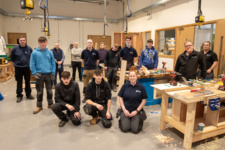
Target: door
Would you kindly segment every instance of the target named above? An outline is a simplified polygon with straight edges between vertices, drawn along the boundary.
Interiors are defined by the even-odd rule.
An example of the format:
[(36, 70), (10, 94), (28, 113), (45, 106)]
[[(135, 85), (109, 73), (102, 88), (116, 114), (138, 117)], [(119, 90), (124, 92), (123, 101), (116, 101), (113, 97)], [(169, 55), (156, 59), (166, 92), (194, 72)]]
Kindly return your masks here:
[(88, 35), (88, 39), (92, 39), (93, 43), (93, 46), (97, 51), (100, 47), (100, 43), (103, 42), (105, 46), (105, 49), (109, 50), (111, 47), (111, 36), (105, 36), (105, 40), (102, 35)]
[(225, 72), (225, 27), (224, 29), (225, 25), (225, 19), (221, 19), (223, 20), (218, 20), (216, 23), (215, 39), (214, 44), (214, 52), (217, 54), (218, 58), (218, 65), (214, 70), (214, 76), (217, 77), (219, 76), (217, 75), (224, 74)]
[(175, 50), (174, 64), (174, 68), (176, 64), (176, 61), (179, 55), (184, 52), (185, 49), (184, 44), (186, 40), (191, 40), (193, 43), (194, 39), (195, 31), (195, 26), (191, 26), (187, 27), (182, 27), (176, 28), (175, 37), (175, 44), (176, 42), (175, 46), (176, 52)]

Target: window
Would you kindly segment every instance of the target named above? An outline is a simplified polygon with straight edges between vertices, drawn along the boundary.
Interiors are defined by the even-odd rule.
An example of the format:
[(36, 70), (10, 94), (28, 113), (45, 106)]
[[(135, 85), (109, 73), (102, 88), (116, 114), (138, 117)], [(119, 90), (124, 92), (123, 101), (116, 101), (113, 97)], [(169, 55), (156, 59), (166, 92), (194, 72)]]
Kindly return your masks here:
[(171, 29), (173, 30), (159, 31), (158, 32), (159, 38), (158, 43), (158, 47), (159, 55), (168, 55), (173, 56), (175, 52), (175, 29)]
[(202, 51), (203, 49), (203, 43), (206, 41), (210, 41), (211, 45), (209, 46), (211, 46), (211, 50), (213, 51), (214, 45), (215, 34), (215, 30), (216, 24), (214, 23), (215, 24), (210, 24), (202, 25), (200, 30), (198, 26), (195, 27), (195, 37), (194, 46), (194, 50), (198, 51)]

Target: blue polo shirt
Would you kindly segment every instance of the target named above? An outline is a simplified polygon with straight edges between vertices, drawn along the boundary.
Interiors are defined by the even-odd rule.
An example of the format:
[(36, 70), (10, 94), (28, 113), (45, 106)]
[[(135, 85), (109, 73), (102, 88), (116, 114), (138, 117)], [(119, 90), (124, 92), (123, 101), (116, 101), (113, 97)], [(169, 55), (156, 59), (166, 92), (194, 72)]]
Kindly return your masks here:
[(119, 92), (118, 96), (122, 97), (123, 99), (125, 108), (131, 113), (132, 111), (136, 110), (142, 101), (142, 99), (146, 99), (148, 98), (147, 93), (145, 87), (141, 84), (137, 82), (133, 87), (130, 83), (131, 82), (128, 82), (124, 84)]
[(134, 57), (138, 57), (136, 50), (137, 49), (135, 49), (131, 46), (130, 48), (126, 47), (123, 48), (120, 53), (120, 58), (121, 56), (123, 60), (127, 60), (127, 62), (133, 62), (134, 58)]
[(85, 60), (84, 61), (84, 69), (87, 70), (91, 70), (96, 69), (96, 61), (99, 60), (99, 53), (93, 48), (91, 52), (87, 49), (83, 50), (81, 55), (81, 59)]

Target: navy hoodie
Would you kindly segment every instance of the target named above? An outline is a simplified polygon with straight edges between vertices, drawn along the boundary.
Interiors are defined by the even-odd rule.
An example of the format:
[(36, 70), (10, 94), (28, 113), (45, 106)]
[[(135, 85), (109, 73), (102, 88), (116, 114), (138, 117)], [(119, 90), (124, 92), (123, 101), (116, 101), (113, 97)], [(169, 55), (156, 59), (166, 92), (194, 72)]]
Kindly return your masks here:
[(15, 67), (21, 67), (21, 68), (25, 67), (29, 67), (31, 54), (32, 52), (32, 48), (26, 45), (25, 47), (21, 47), (20, 45), (17, 45), (12, 49), (11, 54), (11, 59), (14, 64)]

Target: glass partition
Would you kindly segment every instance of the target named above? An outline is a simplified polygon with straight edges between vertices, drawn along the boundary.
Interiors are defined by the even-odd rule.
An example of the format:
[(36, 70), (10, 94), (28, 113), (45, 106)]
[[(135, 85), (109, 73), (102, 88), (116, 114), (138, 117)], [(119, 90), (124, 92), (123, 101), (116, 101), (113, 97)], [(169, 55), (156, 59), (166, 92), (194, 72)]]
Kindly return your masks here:
[(173, 56), (175, 52), (175, 29), (171, 29), (173, 30), (158, 31), (159, 38), (158, 43), (158, 47), (159, 55), (168, 55)]
[(215, 24), (210, 24), (202, 25), (200, 30), (198, 26), (195, 27), (195, 34), (194, 49), (197, 51), (202, 51), (203, 49), (203, 43), (206, 41), (210, 41), (211, 45), (209, 46), (211, 46), (211, 50), (213, 51), (214, 45), (215, 34), (215, 30), (216, 24), (214, 23)]

